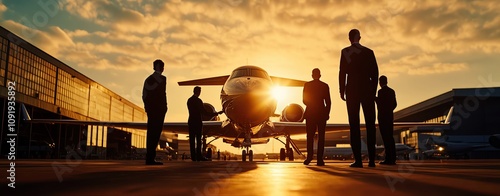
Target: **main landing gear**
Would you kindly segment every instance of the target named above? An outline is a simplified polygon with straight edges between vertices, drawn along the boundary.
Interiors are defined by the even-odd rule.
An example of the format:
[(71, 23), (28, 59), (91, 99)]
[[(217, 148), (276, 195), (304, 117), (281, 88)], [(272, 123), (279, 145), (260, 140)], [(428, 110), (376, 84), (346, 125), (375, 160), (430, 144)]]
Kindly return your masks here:
[(280, 161), (286, 161), (286, 158), (287, 156), (289, 161), (294, 161), (294, 156), (293, 152), (290, 147), (288, 150), (288, 152), (285, 148), (281, 148), (280, 151)]
[(289, 161), (294, 161), (294, 153), (291, 147), (289, 146), (291, 145), (296, 152), (300, 155), (304, 157), (304, 156), (301, 152), (298, 147), (293, 141), (290, 137), (290, 135), (285, 135), (286, 141), (286, 142), (281, 141), (279, 138), (274, 138), (279, 141), (285, 145), (285, 148), (281, 148), (280, 151), (280, 161), (286, 161), (287, 156), (288, 158)]
[[(242, 161), (244, 161), (245, 162), (248, 155), (248, 160), (251, 162), (253, 161), (253, 150), (249, 150), (249, 149), (247, 146), (245, 151), (244, 149), (242, 152)], [(248, 151), (248, 154), (247, 153)]]

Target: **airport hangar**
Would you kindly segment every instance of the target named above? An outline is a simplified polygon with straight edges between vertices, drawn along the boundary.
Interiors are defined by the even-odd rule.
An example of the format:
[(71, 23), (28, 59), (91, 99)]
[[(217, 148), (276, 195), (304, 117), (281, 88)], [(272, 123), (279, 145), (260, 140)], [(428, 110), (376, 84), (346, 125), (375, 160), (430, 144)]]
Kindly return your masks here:
[[(16, 117), (17, 142), (16, 153), (16, 158), (64, 158), (71, 153), (76, 152), (81, 159), (128, 159), (139, 155), (134, 153), (134, 149), (143, 150), (146, 144), (146, 131), (133, 129), (116, 129), (104, 126), (57, 125), (51, 124), (24, 124), (20, 122), (20, 103), (24, 103), (31, 118), (48, 119), (62, 119), (145, 122), (147, 117), (143, 108), (136, 105), (34, 46), (8, 30), (0, 26), (0, 100), (2, 104), (2, 113), (0, 141), (0, 151), (1, 157), (5, 157), (8, 152), (7, 133), (8, 119), (7, 115), (8, 87), (15, 81)], [(162, 134), (160, 145), (169, 142), (172, 147), (177, 148), (177, 134)]]

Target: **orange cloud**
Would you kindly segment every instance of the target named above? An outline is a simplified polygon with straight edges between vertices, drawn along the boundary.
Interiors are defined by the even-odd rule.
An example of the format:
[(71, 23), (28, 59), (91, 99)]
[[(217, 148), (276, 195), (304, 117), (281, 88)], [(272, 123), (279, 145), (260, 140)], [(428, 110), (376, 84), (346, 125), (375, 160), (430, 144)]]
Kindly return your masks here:
[(408, 70), (408, 74), (413, 75), (420, 75), (437, 74), (453, 72), (468, 70), (468, 66), (464, 63), (435, 63), (426, 66), (414, 67)]
[(389, 63), (380, 65), (381, 73), (387, 73), (390, 75), (397, 75), (401, 74), (418, 75), (441, 74), (468, 70), (469, 68), (468, 64), (464, 63), (457, 63), (447, 62), (443, 63), (441, 59), (434, 55), (428, 54), (418, 54), (414, 55), (405, 56), (399, 59), (394, 60), (390, 60)]
[(7, 7), (3, 4), (4, 3), (0, 0), (0, 17), (3, 13), (4, 12), (7, 10)]

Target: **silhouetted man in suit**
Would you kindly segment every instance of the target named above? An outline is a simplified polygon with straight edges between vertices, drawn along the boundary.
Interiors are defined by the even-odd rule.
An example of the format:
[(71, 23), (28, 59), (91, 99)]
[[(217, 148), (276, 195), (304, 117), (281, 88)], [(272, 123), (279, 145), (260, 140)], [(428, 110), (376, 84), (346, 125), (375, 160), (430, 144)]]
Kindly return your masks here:
[(370, 167), (375, 167), (375, 147), (376, 139), (375, 116), (375, 101), (378, 79), (378, 68), (375, 56), (372, 50), (358, 43), (361, 38), (360, 33), (357, 29), (352, 29), (349, 33), (349, 38), (351, 46), (344, 48), (341, 53), (339, 77), (340, 95), (341, 99), (347, 102), (348, 113), (350, 128), (350, 141), (355, 160), (356, 161), (349, 166), (354, 167), (362, 167), (360, 125), (360, 120), (359, 115), (360, 105), (362, 105), (366, 125), (367, 137), (367, 144)]
[(163, 61), (158, 59), (153, 62), (153, 67), (155, 72), (146, 79), (144, 83), (143, 92), (142, 98), (144, 103), (148, 119), (147, 130), (147, 141), (146, 146), (147, 150), (146, 157), (146, 165), (162, 165), (162, 163), (155, 161), (156, 154), (156, 150), (162, 130), (165, 116), (167, 110), (166, 87), (166, 77), (161, 74), (164, 70), (164, 65)]
[(317, 129), (318, 135), (317, 160), (317, 166), (323, 166), (324, 164), (323, 158), (324, 148), (325, 132), (326, 122), (329, 118), (329, 114), (331, 109), (331, 101), (329, 88), (328, 84), (325, 83), (319, 80), (321, 76), (320, 70), (316, 67), (312, 72), (312, 76), (313, 80), (308, 82), (304, 84), (303, 93), (303, 102), (306, 106), (304, 117), (306, 120), (307, 144), (307, 158), (304, 162), (305, 165), (308, 165), (313, 158), (314, 150), (313, 152), (314, 136)]
[(394, 90), (387, 86), (387, 77), (382, 75), (379, 79), (380, 86), (381, 88), (378, 92), (378, 96), (376, 100), (377, 104), (378, 114), (379, 129), (384, 143), (385, 153), (385, 160), (380, 162), (379, 164), (392, 165), (396, 165), (396, 155), (395, 142), (393, 136), (393, 110), (396, 108), (397, 104), (395, 92)]
[[(197, 86), (193, 90), (193, 95), (187, 100), (187, 105), (189, 112), (188, 124), (189, 128), (189, 136), (191, 157), (192, 161), (205, 161), (209, 160), (202, 156), (201, 152), (202, 144), (201, 138), (203, 125), (202, 120), (202, 115), (211, 116), (216, 116), (224, 112), (221, 111), (216, 113), (209, 112), (205, 110), (202, 100), (199, 97), (201, 93), (201, 87)], [(196, 145), (195, 143), (196, 140)]]

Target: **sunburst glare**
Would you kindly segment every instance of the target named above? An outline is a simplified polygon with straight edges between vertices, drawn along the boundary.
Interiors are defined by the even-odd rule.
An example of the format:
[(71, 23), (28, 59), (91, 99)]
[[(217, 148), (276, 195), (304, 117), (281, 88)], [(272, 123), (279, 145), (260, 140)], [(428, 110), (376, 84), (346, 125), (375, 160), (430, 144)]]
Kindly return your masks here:
[(287, 91), (283, 88), (285, 87), (278, 86), (274, 86), (272, 89), (272, 96), (279, 102), (280, 102), (285, 98), (287, 93), (286, 93)]

